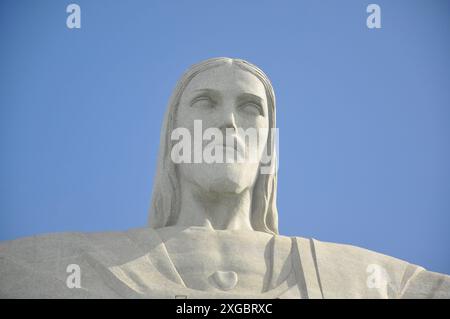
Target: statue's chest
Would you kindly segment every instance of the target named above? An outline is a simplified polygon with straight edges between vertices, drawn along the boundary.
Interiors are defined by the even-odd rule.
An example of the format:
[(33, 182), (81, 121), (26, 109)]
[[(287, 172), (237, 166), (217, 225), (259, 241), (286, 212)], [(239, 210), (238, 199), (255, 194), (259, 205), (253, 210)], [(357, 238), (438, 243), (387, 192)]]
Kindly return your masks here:
[(195, 289), (206, 290), (218, 289), (221, 290), (239, 290), (262, 291), (266, 280), (269, 266), (267, 260), (267, 242), (262, 241), (258, 242), (245, 241), (244, 238), (229, 238), (227, 241), (222, 238), (214, 236), (203, 237), (203, 236), (186, 237), (182, 237), (165, 241), (165, 245), (171, 260), (187, 287)]

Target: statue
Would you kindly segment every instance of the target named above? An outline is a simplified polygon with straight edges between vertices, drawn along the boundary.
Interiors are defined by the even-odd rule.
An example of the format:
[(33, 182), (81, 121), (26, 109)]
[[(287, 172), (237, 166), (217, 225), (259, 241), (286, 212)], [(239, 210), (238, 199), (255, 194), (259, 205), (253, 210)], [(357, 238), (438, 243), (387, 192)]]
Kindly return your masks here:
[[(395, 258), (354, 246), (323, 242), (313, 239), (278, 235), (276, 199), (277, 186), (275, 116), (275, 96), (269, 79), (258, 67), (241, 59), (213, 58), (192, 66), (181, 78), (171, 97), (162, 128), (158, 168), (155, 179), (148, 227), (121, 232), (89, 233), (60, 233), (36, 236), (0, 243), (0, 297), (5, 298), (298, 298), (450, 298), (450, 276), (428, 271), (423, 268)], [(194, 135), (194, 142), (188, 138)]]

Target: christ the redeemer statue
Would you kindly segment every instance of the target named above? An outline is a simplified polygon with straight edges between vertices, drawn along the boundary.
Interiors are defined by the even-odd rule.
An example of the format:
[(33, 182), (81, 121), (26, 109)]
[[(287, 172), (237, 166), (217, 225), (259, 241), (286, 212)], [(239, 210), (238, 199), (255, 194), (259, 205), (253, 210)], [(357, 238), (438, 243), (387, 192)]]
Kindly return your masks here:
[[(34, 236), (0, 243), (0, 298), (177, 298), (325, 298), (450, 298), (450, 277), (395, 258), (354, 246), (323, 242), (314, 239), (279, 235), (276, 204), (277, 182), (275, 142), (275, 99), (272, 86), (267, 76), (255, 65), (240, 59), (213, 58), (192, 66), (181, 78), (172, 95), (162, 128), (158, 167), (155, 179), (148, 227), (121, 232), (89, 233), (60, 233)], [(242, 135), (249, 128), (258, 132), (258, 145)], [(187, 136), (199, 135), (208, 137), (199, 143), (189, 142)], [(219, 161), (236, 152), (245, 160)], [(248, 153), (253, 153), (253, 160), (249, 160)]]

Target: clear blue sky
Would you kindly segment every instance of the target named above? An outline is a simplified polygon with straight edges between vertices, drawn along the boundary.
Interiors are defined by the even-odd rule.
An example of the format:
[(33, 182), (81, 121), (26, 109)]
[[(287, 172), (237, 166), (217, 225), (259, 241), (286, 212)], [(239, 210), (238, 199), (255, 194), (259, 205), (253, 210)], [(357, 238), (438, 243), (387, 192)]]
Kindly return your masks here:
[(73, 31), (66, 27), (68, 1), (29, 1), (11, 0), (0, 3), (0, 119), (1, 123), (0, 196), (0, 241), (46, 232), (123, 230), (146, 225), (159, 141), (160, 126), (169, 96), (179, 76), (191, 64), (210, 57), (225, 56), (244, 58), (260, 66), (270, 77), (276, 90), (280, 139), (279, 206), (280, 233), (357, 245), (410, 261), (434, 271), (450, 273), (450, 1), (375, 1), (382, 9), (382, 30), (369, 30), (365, 25), (367, 1), (155, 1), (73, 1), (81, 6), (82, 29)]

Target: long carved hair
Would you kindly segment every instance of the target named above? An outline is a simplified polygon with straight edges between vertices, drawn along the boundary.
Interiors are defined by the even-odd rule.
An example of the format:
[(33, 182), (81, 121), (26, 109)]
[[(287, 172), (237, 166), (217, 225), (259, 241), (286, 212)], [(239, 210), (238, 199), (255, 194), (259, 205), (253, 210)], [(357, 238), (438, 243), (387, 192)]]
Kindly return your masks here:
[[(173, 142), (170, 138), (174, 126), (180, 99), (186, 87), (193, 78), (201, 72), (227, 64), (238, 67), (256, 76), (264, 84), (268, 105), (269, 126), (272, 130), (276, 128), (276, 108), (274, 91), (270, 81), (263, 71), (256, 66), (244, 60), (221, 57), (206, 60), (192, 66), (186, 71), (179, 81), (170, 99), (161, 130), (160, 148), (156, 174), (154, 182), (152, 200), (149, 215), (149, 223), (151, 228), (160, 228), (177, 224), (180, 208), (180, 187), (175, 165), (170, 156)], [(262, 175), (260, 170), (253, 187), (250, 220), (254, 230), (278, 235), (278, 214), (276, 205), (277, 179), (276, 159), (274, 135), (269, 132), (265, 152), (270, 158), (271, 172)]]

